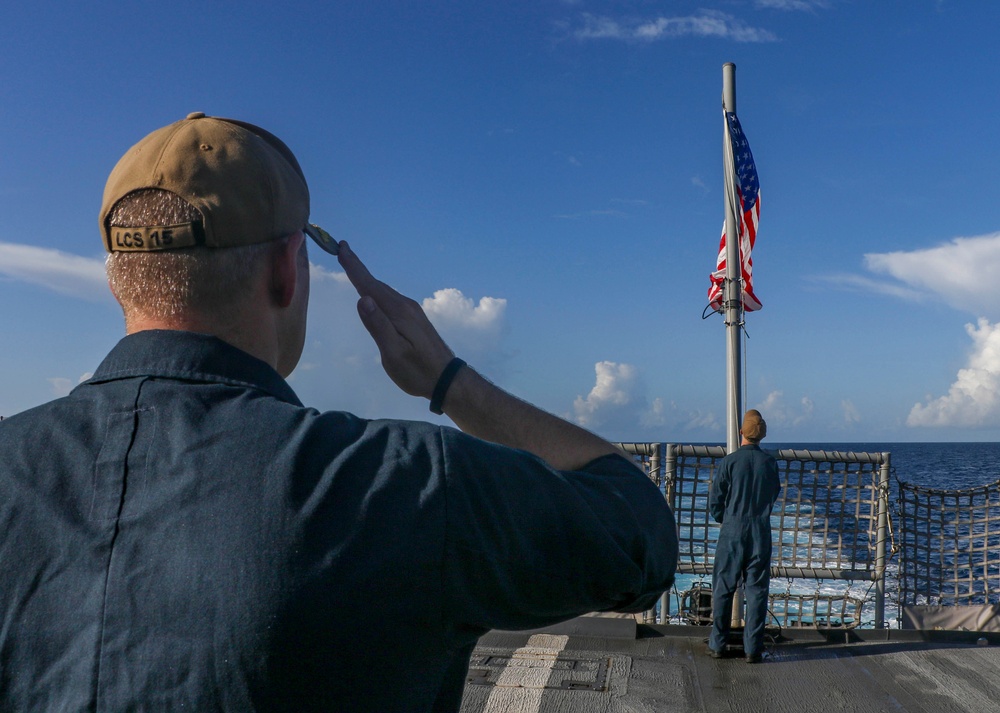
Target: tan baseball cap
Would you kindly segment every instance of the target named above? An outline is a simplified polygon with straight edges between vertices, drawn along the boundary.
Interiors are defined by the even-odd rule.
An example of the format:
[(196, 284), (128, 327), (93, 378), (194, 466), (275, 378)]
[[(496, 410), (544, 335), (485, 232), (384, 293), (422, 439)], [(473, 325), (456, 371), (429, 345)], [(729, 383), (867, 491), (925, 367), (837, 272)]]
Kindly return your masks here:
[[(127, 151), (112, 171), (105, 187), (99, 222), (107, 251), (155, 251), (202, 245), (213, 248), (233, 247), (267, 242), (304, 230), (324, 251), (336, 255), (338, 244), (325, 230), (308, 223), (311, 202), (304, 174), (290, 149), (272, 133), (246, 122), (213, 117), (197, 112), (151, 133)], [(180, 196), (201, 214), (200, 220), (168, 226), (112, 227), (108, 219), (118, 200), (135, 191), (149, 188), (162, 189)]]

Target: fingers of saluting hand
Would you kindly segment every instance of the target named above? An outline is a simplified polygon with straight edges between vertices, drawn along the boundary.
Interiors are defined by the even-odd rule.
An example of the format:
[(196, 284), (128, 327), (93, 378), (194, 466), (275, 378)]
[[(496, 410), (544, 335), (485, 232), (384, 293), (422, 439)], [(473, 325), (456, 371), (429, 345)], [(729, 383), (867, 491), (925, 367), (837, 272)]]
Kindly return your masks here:
[(429, 397), (437, 378), (453, 354), (438, 334), (417, 302), (401, 294), (386, 284), (374, 278), (345, 242), (341, 242), (338, 259), (361, 298), (358, 303), (359, 316), (379, 348), (385, 370), (399, 387), (412, 395)]
[(403, 327), (409, 325), (414, 327), (427, 320), (422, 308), (417, 302), (403, 295), (388, 285), (374, 278), (363, 263), (350, 248), (345, 240), (340, 243), (338, 258), (348, 277), (361, 297), (358, 307), (363, 318), (374, 311), (376, 306), (402, 332), (406, 331)]
[(395, 292), (385, 284), (375, 279), (357, 256), (353, 252), (346, 241), (339, 242), (338, 259), (349, 279), (361, 296), (370, 296), (375, 297), (374, 293)]

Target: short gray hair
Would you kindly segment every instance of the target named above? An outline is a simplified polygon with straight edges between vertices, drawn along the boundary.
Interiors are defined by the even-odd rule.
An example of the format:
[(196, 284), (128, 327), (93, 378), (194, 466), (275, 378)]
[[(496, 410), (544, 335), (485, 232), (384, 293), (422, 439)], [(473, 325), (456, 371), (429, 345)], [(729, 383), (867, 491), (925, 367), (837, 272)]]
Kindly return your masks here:
[[(166, 319), (193, 312), (210, 312), (224, 316), (249, 292), (250, 285), (264, 262), (263, 257), (274, 247), (272, 242), (228, 248), (209, 248), (202, 246), (152, 252), (111, 252), (105, 260), (109, 282), (124, 311), (127, 320), (133, 315), (149, 318)], [(109, 216), (110, 226), (123, 228), (172, 225), (201, 219), (200, 213), (185, 200), (173, 193), (158, 189), (142, 189), (125, 195), (114, 207)]]

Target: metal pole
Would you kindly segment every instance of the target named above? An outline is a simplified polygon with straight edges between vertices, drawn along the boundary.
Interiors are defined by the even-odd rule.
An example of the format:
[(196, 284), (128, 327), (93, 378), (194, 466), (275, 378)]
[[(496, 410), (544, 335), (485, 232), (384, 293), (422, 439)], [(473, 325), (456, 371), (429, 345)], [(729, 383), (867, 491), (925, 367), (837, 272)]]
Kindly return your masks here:
[[(724, 163), (726, 246), (726, 279), (723, 292), (727, 350), (727, 452), (734, 452), (740, 446), (739, 429), (739, 420), (742, 413), (741, 392), (741, 366), (740, 323), (742, 308), (741, 266), (739, 256), (739, 243), (738, 224), (735, 209), (738, 204), (734, 184), (733, 154), (727, 120), (724, 116)], [(725, 63), (723, 67), (723, 107), (726, 112), (736, 113), (735, 63)]]
[(676, 510), (677, 505), (674, 501), (675, 497), (676, 483), (677, 457), (676, 448), (675, 444), (665, 444), (664, 449), (664, 495), (668, 504), (672, 509)]
[[(661, 444), (654, 443), (647, 446), (651, 448), (649, 455), (649, 472), (655, 475), (655, 480), (657, 487), (663, 489), (665, 485), (665, 479), (663, 471), (661, 469)], [(670, 611), (669, 590), (662, 593), (659, 600), (659, 622), (654, 614), (652, 623), (667, 623), (669, 617)]]
[(875, 572), (876, 577), (875, 608), (875, 629), (885, 629), (885, 577), (888, 533), (890, 464), (891, 453), (884, 451), (880, 472), (878, 498), (878, 517)]
[[(734, 158), (727, 118), (724, 114), (723, 155), (726, 239), (726, 276), (723, 293), (727, 351), (727, 453), (732, 453), (740, 447), (739, 420), (742, 413), (741, 394), (741, 362), (740, 323), (742, 308), (742, 272), (739, 254), (739, 237), (737, 217), (735, 211), (738, 204), (734, 182), (735, 178)], [(735, 63), (724, 63), (723, 68), (723, 107), (725, 112), (736, 113)], [(730, 626), (737, 627), (742, 625), (743, 598), (741, 590), (737, 590), (733, 600)]]
[[(663, 478), (663, 486), (664, 496), (668, 505), (676, 513), (676, 505), (674, 501), (677, 463), (677, 457), (674, 444), (663, 444), (664, 457)], [(661, 595), (660, 604), (660, 624), (669, 624), (670, 606), (670, 592), (666, 591)]]

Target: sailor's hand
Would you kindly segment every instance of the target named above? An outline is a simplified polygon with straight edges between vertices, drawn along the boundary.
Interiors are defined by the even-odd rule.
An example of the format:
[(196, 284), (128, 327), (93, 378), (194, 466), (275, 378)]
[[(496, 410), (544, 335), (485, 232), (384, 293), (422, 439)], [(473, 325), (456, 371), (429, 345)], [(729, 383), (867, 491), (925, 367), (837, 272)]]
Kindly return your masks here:
[(439, 377), (454, 355), (427, 317), (420, 305), (372, 276), (366, 267), (352, 251), (346, 241), (340, 241), (338, 260), (360, 296), (357, 306), (361, 320), (378, 347), (383, 367), (388, 375), (399, 388), (410, 395), (430, 398)]

